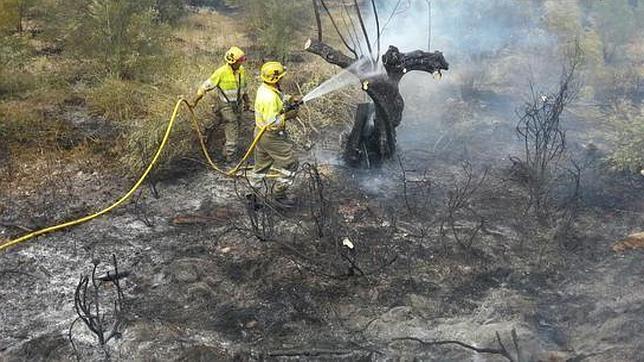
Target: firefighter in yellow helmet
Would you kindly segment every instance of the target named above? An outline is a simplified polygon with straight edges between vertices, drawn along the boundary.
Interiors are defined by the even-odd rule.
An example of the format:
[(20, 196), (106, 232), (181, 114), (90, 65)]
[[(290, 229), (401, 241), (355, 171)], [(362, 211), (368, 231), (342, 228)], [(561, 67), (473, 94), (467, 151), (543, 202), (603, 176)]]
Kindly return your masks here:
[(246, 70), (242, 64), (247, 60), (245, 54), (239, 47), (231, 47), (224, 56), (225, 64), (218, 68), (212, 74), (199, 88), (192, 105), (194, 108), (207, 92), (214, 90), (218, 93), (219, 104), (215, 108), (215, 112), (224, 125), (225, 142), (224, 155), (228, 162), (233, 160), (237, 150), (239, 131), (242, 115), (244, 110), (250, 110), (250, 100), (247, 92), (248, 78)]
[(254, 172), (258, 175), (266, 174), (270, 170), (281, 175), (275, 182), (273, 193), (275, 200), (285, 206), (292, 206), (293, 200), (287, 197), (286, 191), (292, 182), (298, 163), (294, 150), (286, 129), (286, 121), (297, 117), (297, 111), (295, 106), (293, 110), (287, 111), (285, 106), (291, 102), (299, 102), (296, 98), (287, 96), (281, 91), (280, 82), (286, 73), (286, 68), (278, 62), (267, 62), (262, 66), (260, 73), (263, 84), (258, 88), (255, 103), (255, 117), (256, 123), (255, 134), (263, 127), (268, 126), (266, 131), (256, 147), (254, 155), (255, 159)]

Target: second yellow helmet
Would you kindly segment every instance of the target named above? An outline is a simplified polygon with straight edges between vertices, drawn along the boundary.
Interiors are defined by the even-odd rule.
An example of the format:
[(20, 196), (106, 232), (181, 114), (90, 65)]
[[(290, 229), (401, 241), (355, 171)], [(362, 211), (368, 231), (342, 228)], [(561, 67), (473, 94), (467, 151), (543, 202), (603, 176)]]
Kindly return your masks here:
[(260, 73), (261, 78), (264, 82), (272, 84), (276, 83), (285, 75), (287, 70), (285, 66), (280, 63), (275, 61), (265, 63), (261, 68)]

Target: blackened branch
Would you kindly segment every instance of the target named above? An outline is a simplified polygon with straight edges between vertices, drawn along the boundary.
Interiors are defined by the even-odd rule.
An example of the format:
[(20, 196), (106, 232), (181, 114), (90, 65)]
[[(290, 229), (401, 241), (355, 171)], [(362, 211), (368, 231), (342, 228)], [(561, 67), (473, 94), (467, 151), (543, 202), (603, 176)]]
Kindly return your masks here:
[(379, 16), (375, 1), (376, 0), (371, 0), (371, 3), (374, 15), (376, 27), (377, 41), (377, 51), (375, 55), (376, 59), (380, 56), (381, 40), (381, 32)]
[[(498, 340), (501, 348), (480, 348), (460, 341), (454, 340), (433, 341), (427, 342), (415, 337), (401, 337), (399, 338), (395, 338), (390, 342), (405, 341), (411, 341), (419, 343), (425, 347), (433, 346), (450, 345), (457, 345), (464, 348), (471, 350), (477, 353), (493, 354), (500, 355), (504, 357), (511, 362), (518, 362), (514, 358), (500, 342), (500, 337)], [(497, 338), (499, 337), (497, 332)]]
[(319, 8), (318, 0), (312, 0), (313, 4), (314, 12), (316, 21), (318, 37), (318, 41), (322, 42), (322, 29), (321, 18)]
[(370, 39), (362, 15), (360, 8), (357, 2), (357, 0), (354, 0), (354, 3), (358, 19), (360, 24), (369, 53), (370, 57), (373, 57), (373, 53)]
[(331, 21), (332, 25), (336, 31), (344, 45), (355, 57), (357, 59), (358, 56), (355, 50), (348, 42), (342, 33), (342, 32), (339, 28), (326, 3), (325, 0), (319, 0), (322, 5), (327, 15)]
[(305, 45), (305, 50), (321, 57), (327, 62), (338, 66), (342, 68), (346, 68), (356, 61), (353, 59), (341, 52), (322, 42), (316, 41), (309, 39)]

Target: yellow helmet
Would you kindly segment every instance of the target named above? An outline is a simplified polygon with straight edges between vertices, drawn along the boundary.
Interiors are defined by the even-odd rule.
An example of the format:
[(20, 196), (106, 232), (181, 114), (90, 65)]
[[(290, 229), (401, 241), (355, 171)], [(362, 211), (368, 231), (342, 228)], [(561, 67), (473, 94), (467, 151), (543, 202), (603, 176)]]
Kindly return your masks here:
[(260, 75), (261, 73), (261, 78), (264, 82), (272, 84), (277, 83), (286, 73), (286, 68), (280, 63), (275, 61), (271, 61), (264, 64), (261, 68)]
[(228, 64), (232, 64), (236, 63), (240, 61), (245, 61), (246, 59), (245, 53), (239, 48), (235, 46), (232, 46), (226, 53), (224, 57), (224, 59)]

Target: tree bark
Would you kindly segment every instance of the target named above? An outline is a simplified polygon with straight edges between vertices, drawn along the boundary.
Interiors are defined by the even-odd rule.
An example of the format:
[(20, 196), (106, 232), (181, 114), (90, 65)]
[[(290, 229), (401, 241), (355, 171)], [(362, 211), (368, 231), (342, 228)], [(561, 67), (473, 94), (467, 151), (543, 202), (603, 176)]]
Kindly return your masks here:
[(373, 127), (367, 123), (368, 116), (361, 115), (357, 118), (344, 149), (344, 159), (350, 165), (356, 167), (364, 163), (367, 158), (371, 165), (377, 166), (394, 155), (396, 148), (396, 136), (395, 129), (400, 125), (404, 108), (404, 102), (399, 89), (399, 82), (406, 73), (415, 70), (433, 73), (442, 70), (448, 70), (448, 64), (440, 51), (431, 53), (418, 50), (407, 53), (401, 53), (395, 46), (390, 46), (381, 59), (385, 72), (375, 77), (364, 79), (363, 73), (356, 69), (349, 67), (358, 60), (348, 56), (328, 45), (319, 41), (309, 39), (305, 46), (306, 50), (321, 57), (327, 62), (348, 70), (355, 74), (363, 83), (363, 88), (373, 101), (375, 112)]

